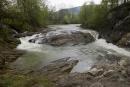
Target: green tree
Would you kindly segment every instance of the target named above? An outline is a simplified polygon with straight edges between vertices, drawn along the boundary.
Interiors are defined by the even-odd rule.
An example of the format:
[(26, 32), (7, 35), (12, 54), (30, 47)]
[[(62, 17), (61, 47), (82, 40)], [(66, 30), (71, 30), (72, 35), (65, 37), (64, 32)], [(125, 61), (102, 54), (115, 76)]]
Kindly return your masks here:
[(118, 6), (119, 0), (102, 0), (102, 4), (110, 8), (110, 9), (115, 7)]
[(109, 5), (108, 7), (108, 2), (105, 0), (99, 5), (97, 5), (93, 3), (89, 5), (84, 4), (81, 8), (80, 16), (80, 20), (83, 26), (90, 27), (91, 28), (95, 28), (102, 27), (105, 22), (106, 21), (105, 16), (108, 11)]
[(0, 0), (0, 20), (4, 17), (5, 17), (6, 14), (7, 16), (6, 12), (9, 2), (8, 4), (7, 0)]
[(48, 8), (44, 1), (42, 0), (43, 1), (39, 0), (0, 0), (0, 24), (5, 25), (18, 31), (18, 32), (31, 31), (38, 29), (38, 27), (46, 27), (48, 22)]
[(41, 26), (45, 26), (47, 21), (48, 9), (46, 5), (45, 4), (41, 5), (40, 2), (41, 4), (41, 0), (17, 0), (18, 6), (20, 9), (20, 10), (26, 18), (29, 24), (34, 26), (37, 27)]

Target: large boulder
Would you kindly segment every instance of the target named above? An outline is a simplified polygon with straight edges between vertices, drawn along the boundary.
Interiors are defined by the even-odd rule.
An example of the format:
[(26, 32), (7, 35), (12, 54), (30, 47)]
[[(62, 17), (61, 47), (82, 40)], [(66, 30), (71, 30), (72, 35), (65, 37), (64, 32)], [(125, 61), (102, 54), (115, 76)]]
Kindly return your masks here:
[(87, 44), (91, 42), (95, 41), (95, 39), (93, 35), (89, 32), (86, 30), (87, 31), (83, 30), (58, 30), (54, 31), (51, 31), (45, 34), (41, 34), (37, 35), (33, 38), (29, 40), (29, 42), (41, 44), (47, 44), (55, 46), (59, 46), (69, 44), (73, 45), (82, 44)]
[(69, 56), (68, 58), (64, 58), (54, 61), (49, 64), (48, 64), (37, 71), (33, 73), (42, 74), (49, 77), (50, 78), (54, 78), (50, 80), (54, 81), (58, 81), (59, 79), (60, 78), (65, 76), (68, 75), (79, 61), (77, 60), (70, 60)]

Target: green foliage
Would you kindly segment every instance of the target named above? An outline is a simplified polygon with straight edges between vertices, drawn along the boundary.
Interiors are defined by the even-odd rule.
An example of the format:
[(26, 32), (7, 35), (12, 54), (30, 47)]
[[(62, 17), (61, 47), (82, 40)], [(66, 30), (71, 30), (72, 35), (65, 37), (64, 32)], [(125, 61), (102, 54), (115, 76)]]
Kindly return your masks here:
[(0, 29), (0, 37), (6, 39), (8, 38), (9, 32), (7, 29)]
[(35, 26), (33, 27), (37, 27), (41, 26), (39, 27), (46, 26), (47, 22), (46, 24), (47, 20), (48, 16), (47, 18), (48, 14), (48, 9), (46, 5), (43, 3), (41, 6), (41, 1), (39, 0), (17, 0), (18, 6), (21, 12), (22, 12), (26, 19), (29, 24)]
[(37, 27), (46, 27), (48, 23), (48, 7), (44, 4), (46, 3), (40, 0), (15, 0), (15, 2), (11, 2), (10, 0), (0, 0), (0, 24), (3, 24), (9, 26), (9, 27), (14, 29), (19, 32), (29, 31), (33, 31), (37, 29), (39, 28)]
[(9, 5), (10, 4), (6, 1), (8, 0), (0, 0), (0, 20), (5, 17), (7, 16), (7, 11), (8, 13), (7, 9)]
[(68, 14), (66, 15), (65, 15), (63, 19), (63, 23), (68, 24), (74, 24), (79, 23), (78, 15), (72, 14)]
[(114, 8), (114, 7), (118, 6), (118, 4), (119, 0), (102, 0), (102, 4), (104, 4), (106, 6), (110, 6), (110, 8)]
[(108, 21), (107, 20), (107, 16), (106, 18), (108, 11), (109, 13), (109, 10), (114, 8), (121, 4), (123, 2), (121, 1), (126, 2), (130, 0), (102, 0), (101, 4), (97, 5), (92, 2), (93, 3), (89, 3), (91, 4), (89, 5), (84, 4), (81, 9), (80, 14), (80, 20), (83, 26), (93, 28), (99, 29), (98, 28), (104, 27), (104, 26)]
[(8, 74), (1, 75), (0, 78), (0, 87), (31, 87), (37, 85), (41, 87), (52, 87), (53, 86), (52, 82), (48, 80), (45, 76), (40, 76), (42, 75), (38, 76), (35, 76), (31, 75), (33, 76), (25, 75), (17, 75), (6, 73)]
[(97, 27), (95, 28), (102, 27), (106, 21), (106, 18), (105, 17), (109, 9), (109, 7), (106, 2), (102, 2), (100, 5), (96, 5), (93, 3), (89, 5), (84, 4), (81, 9), (80, 13), (79, 17), (80, 15), (80, 22), (83, 24), (81, 25), (88, 27), (93, 28)]

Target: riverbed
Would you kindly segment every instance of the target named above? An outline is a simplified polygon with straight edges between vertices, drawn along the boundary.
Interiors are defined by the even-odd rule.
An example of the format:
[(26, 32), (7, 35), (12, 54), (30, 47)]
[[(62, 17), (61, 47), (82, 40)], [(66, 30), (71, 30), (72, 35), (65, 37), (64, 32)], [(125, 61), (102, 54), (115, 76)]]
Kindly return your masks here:
[[(26, 52), (24, 55), (19, 58), (13, 63), (11, 64), (11, 68), (15, 69), (20, 72), (27, 72), (32, 71), (30, 70), (36, 71), (43, 67), (43, 66), (47, 65), (51, 62), (59, 59), (66, 58), (70, 57), (70, 60), (79, 60), (78, 64), (72, 69), (71, 73), (76, 72), (87, 72), (93, 65), (98, 59), (100, 56), (104, 56), (107, 54), (118, 54), (126, 56), (130, 56), (130, 52), (125, 50), (125, 49), (117, 47), (117, 46), (110, 43), (108, 43), (103, 39), (98, 39), (98, 33), (95, 31), (88, 29), (84, 29), (87, 30), (93, 35), (96, 40), (94, 42), (87, 44), (80, 44), (72, 46), (68, 45), (62, 46), (53, 46), (45, 44), (30, 43), (28, 40), (35, 37), (36, 35), (29, 36), (20, 38), (21, 44), (20, 43), (17, 47), (18, 50), (25, 50)], [(73, 30), (71, 31), (80, 30), (85, 30), (79, 27), (81, 26), (78, 24), (71, 24), (69, 25), (50, 25), (49, 28), (50, 29), (53, 31), (64, 30)]]

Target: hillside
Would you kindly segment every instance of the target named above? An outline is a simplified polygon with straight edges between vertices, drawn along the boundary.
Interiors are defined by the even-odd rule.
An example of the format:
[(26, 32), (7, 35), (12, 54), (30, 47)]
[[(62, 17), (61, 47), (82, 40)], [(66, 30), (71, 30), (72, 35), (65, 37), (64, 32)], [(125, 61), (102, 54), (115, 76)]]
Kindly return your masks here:
[(67, 12), (75, 14), (79, 14), (80, 12), (80, 8), (82, 7), (78, 6), (80, 7), (75, 7), (66, 9), (62, 9), (58, 11), (60, 12)]

